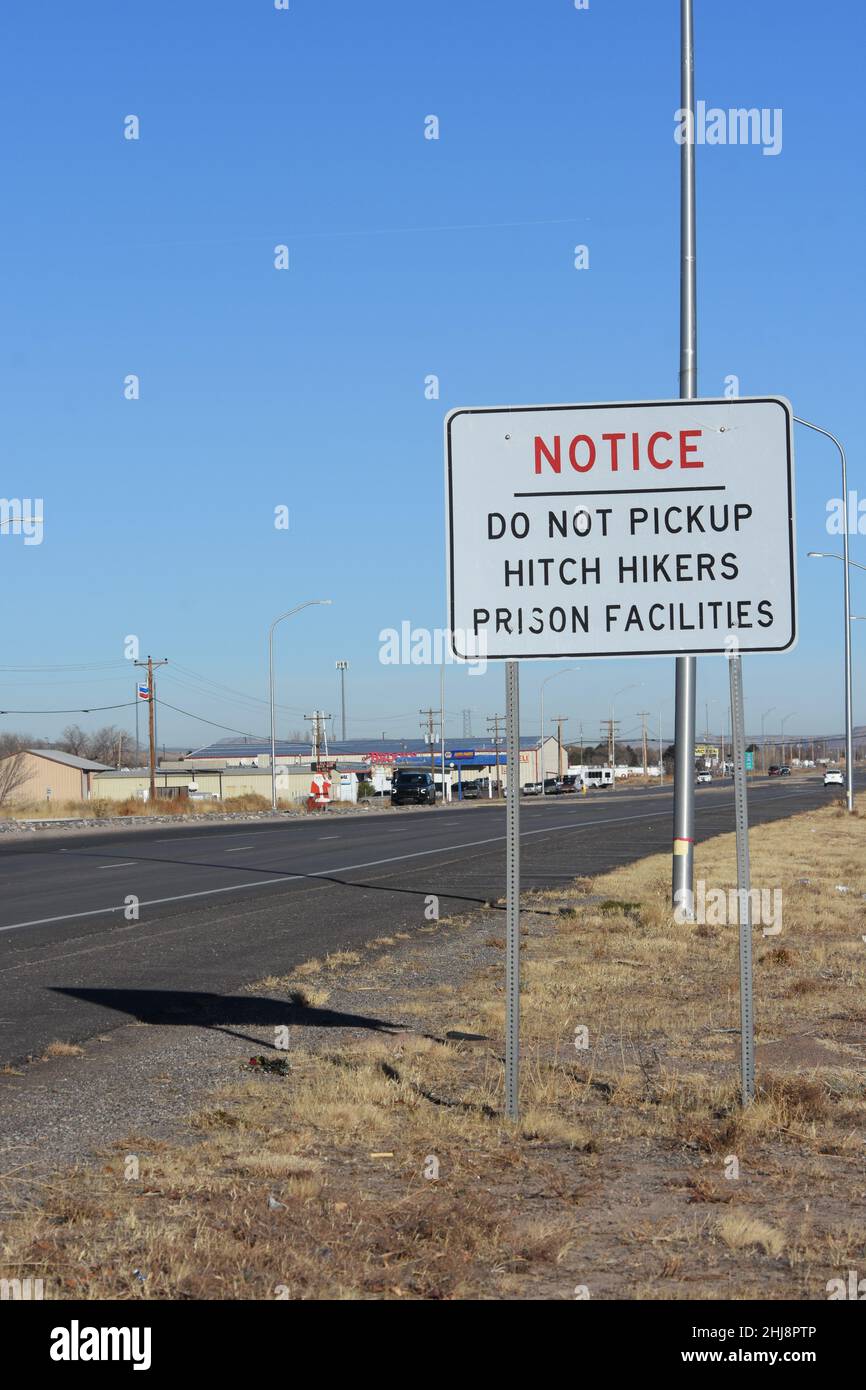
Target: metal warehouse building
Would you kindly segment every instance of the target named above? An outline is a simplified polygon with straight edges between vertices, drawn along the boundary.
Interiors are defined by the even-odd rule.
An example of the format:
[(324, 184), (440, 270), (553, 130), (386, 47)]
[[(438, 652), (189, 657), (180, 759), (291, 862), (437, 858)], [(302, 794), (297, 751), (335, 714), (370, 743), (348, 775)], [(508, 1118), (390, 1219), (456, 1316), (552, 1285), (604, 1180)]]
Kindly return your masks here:
[[(349, 764), (388, 771), (396, 766), (430, 767), (432, 760), (439, 769), (441, 744), (431, 745), (419, 739), (366, 739), (329, 742), (324, 759), (338, 770)], [(197, 769), (270, 769), (270, 741), (248, 738), (243, 740), (221, 740), (191, 752), (185, 760), (160, 763), (161, 768), (179, 771), (189, 762)], [(564, 773), (567, 769), (567, 756), (564, 748), (560, 759), (556, 737), (546, 735), (542, 749), (537, 738), (526, 735), (520, 739), (520, 784)], [(492, 740), (466, 737), (460, 740), (446, 739), (445, 754), (446, 773), (450, 768), (452, 781), (456, 786), (459, 767), (472, 776), (483, 776), (495, 767), (497, 755)], [(310, 743), (277, 741), (275, 747), (277, 770), (284, 769), (288, 774), (295, 769), (309, 771), (312, 766), (312, 752)], [(500, 771), (504, 774), (506, 759), (503, 738), (499, 746)]]
[(24, 750), (3, 760), (5, 765), (19, 759), (21, 781), (16, 774), (15, 784), (8, 796), (9, 803), (56, 801), (79, 801), (91, 799), (95, 776), (105, 771), (107, 765), (57, 750), (36, 748)]

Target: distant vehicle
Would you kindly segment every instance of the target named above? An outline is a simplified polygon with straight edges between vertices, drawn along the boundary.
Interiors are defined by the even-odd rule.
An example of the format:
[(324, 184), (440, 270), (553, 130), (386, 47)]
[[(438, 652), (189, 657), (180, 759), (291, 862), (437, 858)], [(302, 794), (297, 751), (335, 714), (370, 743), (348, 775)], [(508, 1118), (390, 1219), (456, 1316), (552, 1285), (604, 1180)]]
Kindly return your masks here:
[(768, 774), (770, 777), (777, 776), (781, 775), (781, 770), (780, 766), (775, 764), (770, 766), (768, 770)]
[(462, 783), (462, 795), (463, 799), (477, 799), (480, 795), (480, 785), (478, 780), (464, 780)]
[(700, 784), (705, 783), (712, 783), (712, 774), (708, 771), (699, 771), (696, 776), (696, 783)]
[(827, 768), (824, 774), (823, 782), (824, 786), (833, 785), (844, 786), (844, 777), (841, 769), (833, 768)]
[(590, 768), (585, 769), (583, 776), (583, 781), (589, 790), (599, 790), (613, 786), (613, 770), (608, 767)]
[(541, 794), (542, 786), (541, 782), (531, 782), (524, 784), (522, 791), (523, 795), (532, 796), (537, 796)]
[(398, 769), (392, 782), (391, 799), (392, 805), (415, 804), (436, 804), (436, 791), (432, 773), (405, 769)]
[(791, 776), (791, 770), (789, 766), (781, 765), (778, 770), (778, 775), (783, 776)]

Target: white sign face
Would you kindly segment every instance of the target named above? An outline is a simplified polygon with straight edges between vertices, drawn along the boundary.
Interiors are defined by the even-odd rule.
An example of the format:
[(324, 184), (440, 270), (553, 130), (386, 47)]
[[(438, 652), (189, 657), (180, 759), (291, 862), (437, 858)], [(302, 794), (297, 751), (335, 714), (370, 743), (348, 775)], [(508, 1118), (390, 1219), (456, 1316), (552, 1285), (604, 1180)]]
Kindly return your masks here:
[(446, 418), (447, 561), (453, 655), (467, 660), (650, 655), (787, 650), (796, 640), (794, 497), (791, 405), (776, 397), (623, 404), (457, 409)]

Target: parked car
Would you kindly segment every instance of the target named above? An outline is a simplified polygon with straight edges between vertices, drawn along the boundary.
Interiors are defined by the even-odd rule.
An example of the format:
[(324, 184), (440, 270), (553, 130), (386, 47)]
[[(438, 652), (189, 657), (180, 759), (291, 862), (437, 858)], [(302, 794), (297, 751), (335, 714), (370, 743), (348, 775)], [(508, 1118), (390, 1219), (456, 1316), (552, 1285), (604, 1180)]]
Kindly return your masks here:
[(391, 799), (392, 805), (415, 804), (436, 804), (436, 790), (432, 773), (406, 769), (397, 769), (392, 782)]
[(823, 782), (824, 786), (833, 785), (844, 786), (844, 776), (842, 770), (837, 768), (827, 768), (824, 774)]
[(523, 795), (532, 796), (537, 796), (541, 794), (541, 782), (530, 782), (523, 785), (522, 791)]
[(480, 785), (478, 780), (462, 780), (462, 799), (478, 799), (481, 791)]
[(712, 774), (708, 771), (699, 771), (696, 776), (696, 784), (711, 783), (712, 781)]

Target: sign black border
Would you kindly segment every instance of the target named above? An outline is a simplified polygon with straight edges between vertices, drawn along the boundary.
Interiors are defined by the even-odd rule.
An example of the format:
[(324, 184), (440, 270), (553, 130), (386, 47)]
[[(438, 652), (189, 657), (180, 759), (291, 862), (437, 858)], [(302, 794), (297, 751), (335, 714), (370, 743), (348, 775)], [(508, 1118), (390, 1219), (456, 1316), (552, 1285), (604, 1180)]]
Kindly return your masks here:
[(457, 651), (454, 642), (454, 562), (451, 422), (462, 415), (538, 413), (549, 411), (569, 411), (681, 406), (695, 408), (703, 405), (774, 404), (783, 410), (786, 420), (789, 579), (792, 621), (791, 638), (782, 646), (744, 647), (742, 655), (790, 651), (796, 644), (798, 636), (798, 621), (795, 574), (793, 471), (793, 408), (787, 399), (776, 396), (767, 397), (679, 398), (671, 400), (624, 402), (573, 403), (527, 406), (457, 407), (446, 415), (447, 555), (449, 646), (454, 657), (461, 662), (474, 663), (483, 660), (492, 662), (632, 657), (636, 658), (725, 655), (725, 647), (655, 649), (651, 651), (559, 651), (551, 653), (512, 653), (506, 656), (481, 653), (466, 655)]

